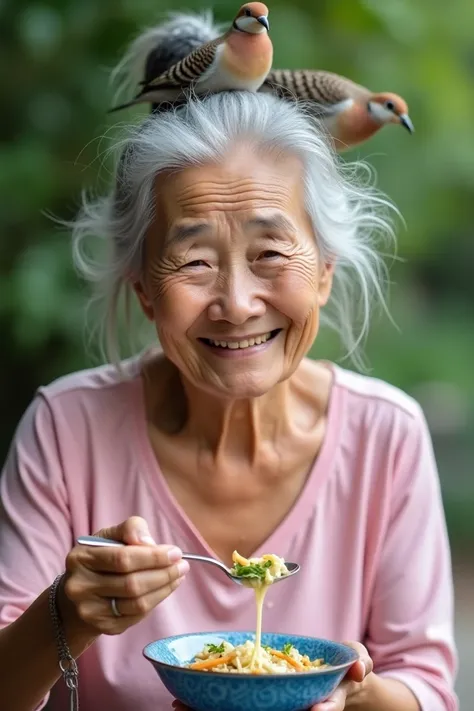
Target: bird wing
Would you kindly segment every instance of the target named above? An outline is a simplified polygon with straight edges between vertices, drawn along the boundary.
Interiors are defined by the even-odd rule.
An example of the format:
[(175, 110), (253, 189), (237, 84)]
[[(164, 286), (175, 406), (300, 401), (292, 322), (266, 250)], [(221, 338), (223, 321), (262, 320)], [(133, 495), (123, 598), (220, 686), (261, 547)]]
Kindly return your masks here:
[(271, 70), (268, 75), (260, 91), (273, 93), (282, 98), (290, 100), (300, 100), (316, 102), (323, 114), (330, 114), (333, 107), (348, 99), (367, 98), (369, 94), (368, 90), (346, 78), (337, 74), (321, 70)]
[(217, 38), (199, 47), (173, 65), (166, 71), (144, 85), (140, 94), (147, 93), (154, 89), (172, 89), (189, 87), (199, 81), (210, 68), (216, 57), (218, 48), (221, 43), (221, 38)]
[(145, 85), (168, 70), (172, 66), (205, 44), (218, 38), (222, 33), (221, 27), (214, 23), (211, 11), (207, 11), (197, 14), (187, 12), (181, 13), (171, 13), (168, 20), (150, 31), (155, 40), (152, 50), (147, 54), (143, 79), (140, 83), (141, 86)]

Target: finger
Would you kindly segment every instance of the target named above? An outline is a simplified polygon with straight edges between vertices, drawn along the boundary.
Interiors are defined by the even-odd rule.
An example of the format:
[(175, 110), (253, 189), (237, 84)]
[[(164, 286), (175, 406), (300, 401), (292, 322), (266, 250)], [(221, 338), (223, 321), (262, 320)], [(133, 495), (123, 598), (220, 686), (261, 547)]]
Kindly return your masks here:
[(367, 674), (365, 665), (363, 661), (359, 660), (351, 666), (347, 673), (345, 678), (358, 683), (362, 682)]
[(151, 536), (147, 522), (144, 518), (137, 516), (132, 516), (116, 526), (105, 528), (100, 531), (95, 535), (123, 542), (131, 545), (135, 544), (137, 545), (142, 544), (153, 545), (155, 542)]
[(120, 614), (117, 618), (114, 614), (110, 600), (105, 598), (94, 598), (81, 601), (76, 606), (77, 611), (82, 620), (103, 634), (118, 634), (141, 621), (149, 612), (179, 587), (184, 578), (179, 578), (167, 586), (150, 594), (134, 600), (116, 600), (117, 609)]
[(183, 577), (189, 570), (189, 563), (182, 559), (179, 563), (163, 569), (143, 570), (124, 575), (108, 574), (95, 574), (89, 579), (77, 584), (75, 596), (82, 597), (86, 594), (92, 596), (96, 596), (100, 598), (137, 598), (167, 586), (179, 577)]
[[(179, 577), (164, 586), (147, 594), (134, 598), (122, 598), (116, 600), (116, 607), (122, 617), (130, 617), (132, 618), (145, 616), (173, 592), (177, 589), (184, 579), (184, 577)], [(103, 599), (102, 602), (104, 603), (109, 614), (111, 609), (109, 600)]]
[(90, 570), (99, 572), (122, 573), (130, 573), (140, 570), (165, 568), (181, 559), (183, 553), (177, 546), (165, 545), (146, 546), (129, 545), (121, 547), (95, 547), (77, 546), (75, 550), (78, 562)]
[(373, 662), (365, 646), (358, 642), (344, 642), (345, 645), (353, 648), (359, 654), (359, 660), (352, 665), (347, 674), (346, 678), (360, 683), (373, 669)]
[(183, 704), (179, 701), (175, 699), (172, 703), (172, 708), (176, 710), (177, 711), (190, 711), (190, 707), (187, 706)]
[(330, 698), (323, 702), (314, 706), (310, 711), (344, 711), (346, 702), (347, 695), (347, 691), (346, 684), (343, 682), (333, 693)]

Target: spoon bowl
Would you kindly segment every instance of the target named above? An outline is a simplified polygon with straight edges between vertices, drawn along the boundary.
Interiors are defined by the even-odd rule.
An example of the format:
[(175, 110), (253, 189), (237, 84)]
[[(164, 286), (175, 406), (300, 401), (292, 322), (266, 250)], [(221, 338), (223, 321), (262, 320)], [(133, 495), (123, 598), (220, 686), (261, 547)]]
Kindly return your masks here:
[[(217, 567), (234, 582), (245, 587), (252, 587), (246, 584), (247, 578), (241, 578), (232, 574), (229, 569), (225, 564), (218, 560), (210, 557), (184, 552), (182, 558), (189, 561), (205, 563), (213, 565)], [(107, 546), (112, 547), (122, 547), (127, 544), (110, 539), (97, 536), (82, 536), (77, 539), (77, 543), (81, 545), (101, 547)], [(297, 573), (300, 569), (299, 564), (291, 562), (284, 563), (289, 571), (287, 575), (275, 579), (272, 584), (280, 582), (289, 578)]]

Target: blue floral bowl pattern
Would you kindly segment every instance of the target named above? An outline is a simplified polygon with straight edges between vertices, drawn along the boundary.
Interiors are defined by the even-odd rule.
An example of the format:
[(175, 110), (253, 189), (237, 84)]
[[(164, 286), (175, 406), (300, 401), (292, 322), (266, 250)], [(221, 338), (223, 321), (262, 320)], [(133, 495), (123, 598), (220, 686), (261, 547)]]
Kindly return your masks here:
[(359, 658), (352, 648), (328, 640), (282, 634), (262, 634), (262, 643), (281, 650), (286, 643), (291, 643), (303, 654), (307, 654), (311, 659), (322, 658), (332, 666), (326, 670), (289, 674), (255, 676), (246, 674), (224, 674), (191, 670), (182, 666), (191, 662), (196, 654), (208, 643), (219, 645), (224, 639), (235, 646), (255, 637), (252, 632), (214, 632), (180, 635), (155, 641), (145, 647), (143, 654), (153, 665), (164, 685), (174, 697), (196, 711), (302, 711), (327, 699), (342, 680), (350, 666)]

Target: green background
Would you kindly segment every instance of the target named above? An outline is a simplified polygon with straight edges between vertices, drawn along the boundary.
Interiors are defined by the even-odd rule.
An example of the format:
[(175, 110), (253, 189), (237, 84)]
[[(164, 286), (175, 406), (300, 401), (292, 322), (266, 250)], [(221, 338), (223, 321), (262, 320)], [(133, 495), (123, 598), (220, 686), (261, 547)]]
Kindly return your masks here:
[[(375, 320), (366, 350), (373, 374), (402, 387), (420, 400), (430, 423), (438, 456), (451, 534), (457, 539), (474, 538), (474, 478), (473, 474), (474, 408), (474, 274), (473, 204), (474, 172), (474, 46), (472, 39), (474, 4), (469, 0), (447, 4), (438, 0), (324, 0), (289, 3), (278, 0), (270, 5), (271, 35), (275, 46), (275, 67), (324, 68), (339, 72), (377, 91), (392, 90), (407, 99), (416, 129), (414, 137), (396, 126), (387, 127), (369, 142), (345, 156), (367, 159), (377, 171), (379, 185), (397, 203), (407, 223), (399, 232), (399, 263), (392, 268), (391, 308), (399, 330), (382, 318)], [(153, 0), (92, 1), (64, 0), (37, 2), (18, 0), (0, 6), (0, 83), (2, 100), (0, 144), (0, 314), (3, 370), (0, 451), (5, 452), (17, 421), (38, 385), (66, 372), (93, 362), (84, 347), (84, 291), (71, 266), (69, 235), (52, 223), (46, 212), (68, 219), (75, 214), (81, 189), (105, 190), (109, 180), (107, 150), (115, 123), (133, 120), (147, 109), (105, 116), (113, 98), (108, 82), (109, 72), (127, 43), (140, 28), (155, 23), (169, 9), (204, 9), (197, 1), (178, 7)], [(319, 357), (339, 358), (342, 354), (334, 340), (322, 334), (313, 351)], [(236, 4), (226, 1), (214, 5), (215, 18), (228, 22), (235, 13)]]

